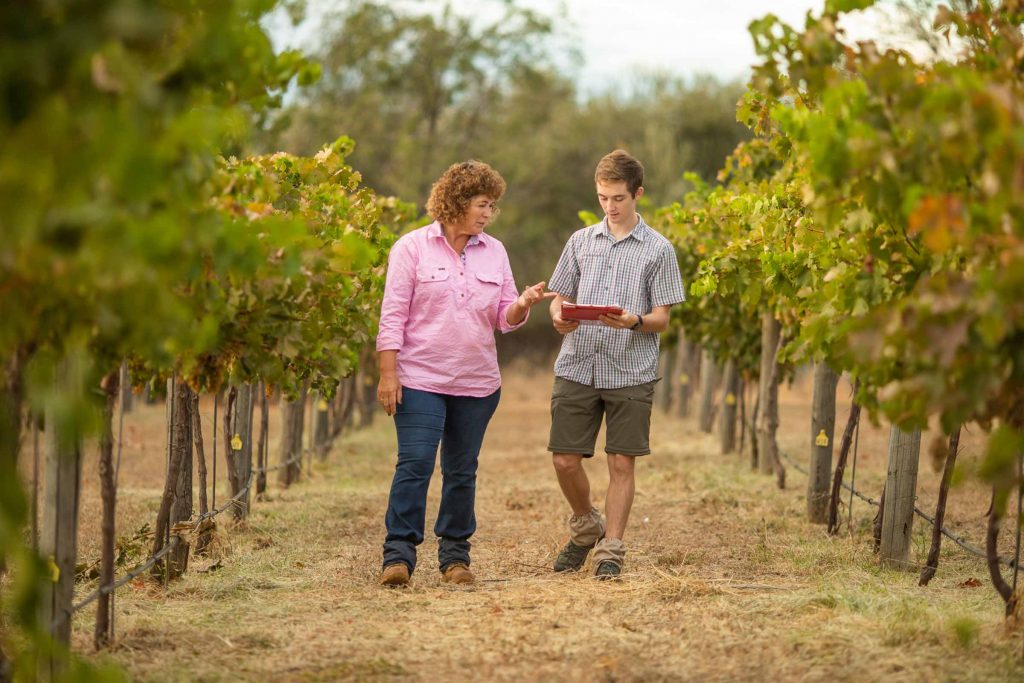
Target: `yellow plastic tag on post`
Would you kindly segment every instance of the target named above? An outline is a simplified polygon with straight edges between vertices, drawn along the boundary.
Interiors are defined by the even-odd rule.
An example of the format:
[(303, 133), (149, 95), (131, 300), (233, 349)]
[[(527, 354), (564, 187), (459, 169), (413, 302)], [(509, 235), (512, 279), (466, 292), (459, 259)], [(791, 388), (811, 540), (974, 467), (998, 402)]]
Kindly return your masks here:
[(242, 448), (242, 440), (239, 434), (235, 434), (231, 441), (231, 446), (232, 450), (236, 451), (240, 451)]
[(725, 400), (726, 405), (732, 406), (736, 404), (736, 396), (731, 392), (726, 395)]
[(684, 386), (688, 385), (690, 382), (690, 376), (686, 373), (682, 373), (679, 377), (679, 383)]
[(48, 556), (48, 567), (50, 574), (51, 579), (53, 583), (57, 583), (60, 578), (60, 569), (56, 563), (54, 556)]
[(821, 429), (815, 440), (816, 446), (823, 447), (827, 447), (829, 444), (829, 439), (826, 434), (824, 429)]
[(317, 408), (319, 412), (327, 412), (329, 405), (326, 399), (321, 398), (317, 404)]

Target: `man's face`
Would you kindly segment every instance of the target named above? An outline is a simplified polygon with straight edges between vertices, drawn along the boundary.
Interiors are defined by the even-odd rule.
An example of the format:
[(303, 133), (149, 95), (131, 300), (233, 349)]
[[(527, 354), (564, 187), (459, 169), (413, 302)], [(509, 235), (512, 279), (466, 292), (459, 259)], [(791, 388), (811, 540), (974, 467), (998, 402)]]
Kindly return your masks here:
[(609, 224), (616, 227), (631, 228), (636, 224), (636, 210), (637, 200), (643, 193), (643, 187), (638, 188), (636, 196), (631, 195), (625, 181), (605, 181), (597, 180), (596, 189), (599, 202), (608, 219)]

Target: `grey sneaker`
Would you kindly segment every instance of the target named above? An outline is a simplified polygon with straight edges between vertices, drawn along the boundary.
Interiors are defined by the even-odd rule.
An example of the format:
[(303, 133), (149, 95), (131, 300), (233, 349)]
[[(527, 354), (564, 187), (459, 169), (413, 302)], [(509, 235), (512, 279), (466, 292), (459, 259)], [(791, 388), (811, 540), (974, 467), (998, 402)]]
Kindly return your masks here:
[(606, 580), (617, 579), (621, 572), (621, 567), (617, 564), (611, 561), (601, 561), (595, 572), (595, 577), (599, 580)]
[(554, 563), (553, 568), (555, 572), (574, 571), (578, 571), (583, 565), (590, 551), (595, 544), (584, 546), (575, 545), (570, 539), (559, 553)]

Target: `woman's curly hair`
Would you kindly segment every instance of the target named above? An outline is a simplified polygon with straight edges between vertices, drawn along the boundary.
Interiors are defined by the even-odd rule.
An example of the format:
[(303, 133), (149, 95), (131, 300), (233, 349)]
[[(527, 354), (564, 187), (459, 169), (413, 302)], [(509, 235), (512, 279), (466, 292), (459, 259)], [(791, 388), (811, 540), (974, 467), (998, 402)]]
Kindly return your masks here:
[[(484, 195), (496, 202), (502, 197), (506, 189), (506, 183), (500, 174), (489, 165), (477, 160), (470, 160), (451, 165), (432, 186), (430, 195), (426, 205), (427, 211), (433, 218), (443, 224), (456, 222), (466, 215), (471, 199), (478, 195)], [(494, 217), (499, 212), (495, 208)]]

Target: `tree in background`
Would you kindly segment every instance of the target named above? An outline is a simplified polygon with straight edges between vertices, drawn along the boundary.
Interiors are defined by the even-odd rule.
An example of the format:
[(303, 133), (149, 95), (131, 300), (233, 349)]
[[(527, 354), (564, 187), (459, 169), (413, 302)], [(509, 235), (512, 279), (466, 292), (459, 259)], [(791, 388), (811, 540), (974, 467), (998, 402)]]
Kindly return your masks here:
[(472, 17), (458, 15), (447, 5), (438, 16), (404, 12), (384, 2), (353, 2), (327, 22), (328, 32), (315, 56), (323, 67), (323, 78), (297, 101), (277, 123), (276, 147), (299, 153), (311, 153), (325, 131), (334, 131), (329, 140), (343, 133), (360, 143), (356, 158), (370, 186), (401, 197), (426, 197), (430, 181), (449, 164), (452, 153), (480, 139), (485, 119), (504, 93), (552, 67), (545, 40), (553, 30), (549, 19), (510, 4), (501, 19), (478, 27)]
[[(309, 154), (323, 140), (346, 134), (357, 141), (351, 160), (374, 190), (423, 205), (432, 180), (455, 159), (481, 158), (499, 169), (510, 185), (493, 231), (508, 247), (513, 268), (519, 282), (546, 280), (568, 235), (580, 226), (580, 209), (597, 210), (592, 175), (597, 160), (613, 148), (624, 147), (639, 157), (648, 169), (648, 206), (670, 203), (691, 188), (682, 171), (691, 169), (710, 182), (724, 158), (749, 132), (735, 120), (735, 107), (743, 88), (704, 77), (689, 81), (661, 74), (627, 74), (606, 94), (584, 99), (563, 65), (570, 61), (554, 19), (502, 2), (506, 14), (498, 21), (485, 24), (457, 14), (448, 6), (436, 15), (400, 10), (381, 2), (353, 2), (326, 26), (319, 55), (325, 73), (315, 86), (299, 94), (270, 127), (263, 143), (267, 149)], [(556, 341), (544, 315), (537, 315), (527, 330), (501, 345), (552, 350)]]

